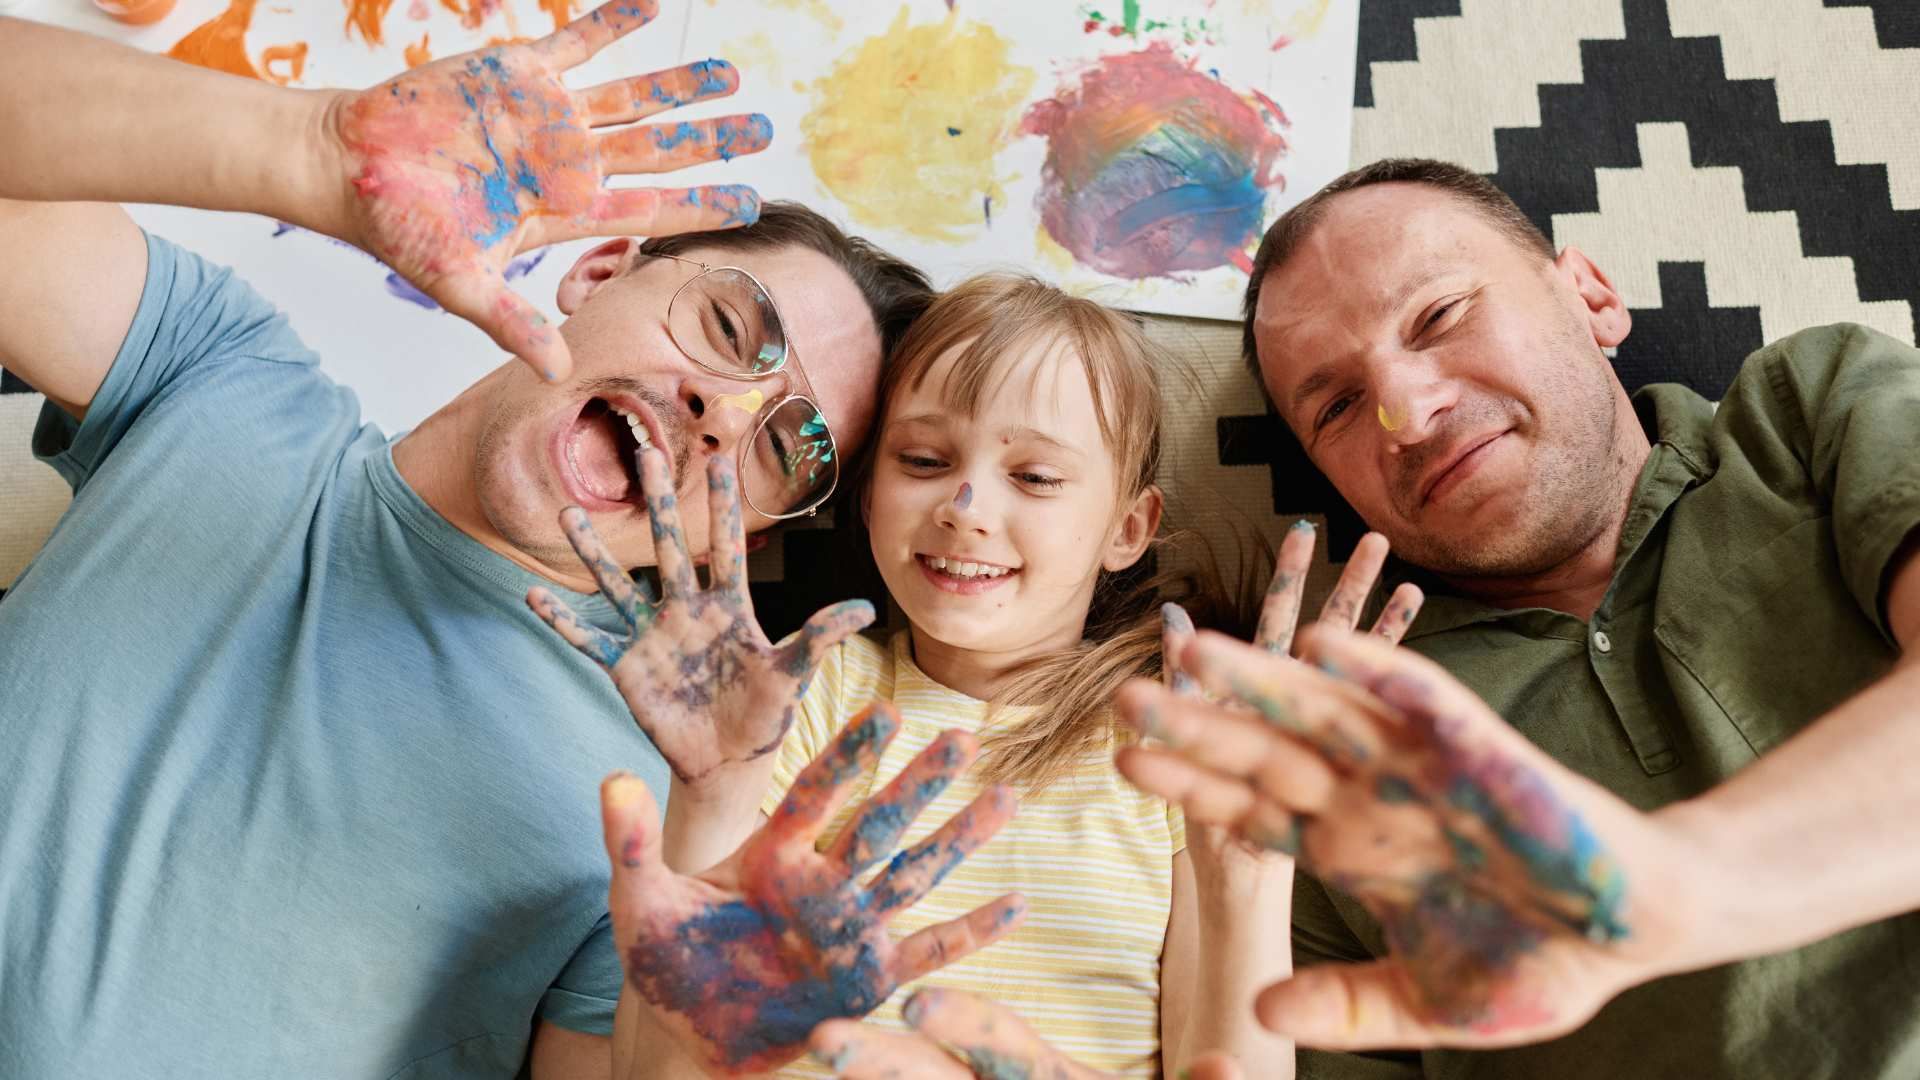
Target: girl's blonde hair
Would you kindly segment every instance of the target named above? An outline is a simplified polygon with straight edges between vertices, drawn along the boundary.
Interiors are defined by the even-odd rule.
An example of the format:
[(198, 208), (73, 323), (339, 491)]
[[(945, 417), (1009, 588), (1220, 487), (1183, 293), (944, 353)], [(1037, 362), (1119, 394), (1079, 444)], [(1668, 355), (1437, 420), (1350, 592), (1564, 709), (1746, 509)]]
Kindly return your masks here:
[[(1137, 319), (1026, 275), (977, 275), (938, 297), (907, 331), (881, 379), (879, 399), (882, 418), (899, 389), (920, 389), (937, 361), (952, 352), (941, 392), (946, 404), (970, 416), (1006, 375), (1009, 363), (1034, 347), (1062, 342), (1084, 367), (1103, 440), (1118, 465), (1118, 506), (1127, 507), (1156, 480), (1161, 452), (1159, 365), (1172, 362), (1149, 340)], [(1161, 603), (1171, 600), (1183, 603), (1201, 626), (1220, 622), (1231, 611), (1209, 559), (1201, 572), (1151, 574), (1152, 551), (1131, 569), (1099, 574), (1083, 638), (1077, 645), (1029, 660), (991, 701), (979, 769), (985, 782), (1015, 784), (1033, 792), (1053, 782), (1089, 755), (1107, 752), (1126, 735), (1109, 703), (1127, 678), (1158, 675), (1161, 667)], [(1044, 706), (1019, 723), (996, 727), (990, 718), (1005, 706)]]

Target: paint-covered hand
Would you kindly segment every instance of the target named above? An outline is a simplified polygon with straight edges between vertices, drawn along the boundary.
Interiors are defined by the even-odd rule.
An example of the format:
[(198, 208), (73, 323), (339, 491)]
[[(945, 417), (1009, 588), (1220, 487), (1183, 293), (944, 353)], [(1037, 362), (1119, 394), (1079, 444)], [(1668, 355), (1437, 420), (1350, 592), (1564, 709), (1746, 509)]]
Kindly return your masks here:
[(914, 820), (976, 756), (977, 742), (963, 731), (946, 731), (857, 812), (829, 845), (815, 845), (860, 778), (871, 771), (898, 728), (898, 716), (887, 703), (877, 703), (854, 720), (799, 776), (772, 817), (733, 856), (698, 877), (676, 875), (661, 861), (659, 814), (643, 783), (623, 773), (610, 777), (601, 790), (605, 836), (613, 871), (610, 908), (629, 989), (645, 1002), (655, 1026), (666, 1031), (711, 1074), (732, 1075), (769, 1070), (800, 1056), (814, 1027), (831, 1019), (863, 1017), (897, 988), (986, 946), (1012, 930), (1024, 915), (1025, 901), (1016, 893), (893, 942), (886, 923), (919, 900), (1014, 814), (1014, 799), (1006, 788), (989, 789), (920, 843), (894, 856), (868, 885), (859, 880), (890, 854)]
[(1180, 651), (1180, 662), (1213, 701), (1139, 681), (1124, 690), (1118, 705), (1129, 721), (1158, 735), (1164, 745), (1123, 750), (1119, 767), (1136, 784), (1183, 806), (1189, 820), (1226, 825), (1250, 842), (1294, 853), (1305, 870), (1359, 899), (1382, 924), (1390, 955), (1370, 964), (1313, 966), (1263, 992), (1257, 1008), (1265, 1025), (1306, 1045), (1329, 1048), (1511, 1045), (1553, 1037), (1575, 1028), (1619, 990), (1664, 972), (1683, 936), (1689, 902), (1680, 877), (1687, 863), (1681, 835), (1551, 760), (1435, 664), (1376, 638), (1326, 626), (1302, 633), (1301, 663), (1213, 634), (1201, 634)]
[[(1316, 531), (1311, 523), (1301, 519), (1289, 531), (1276, 558), (1275, 571), (1263, 602), (1254, 642), (1274, 653), (1286, 655), (1292, 648), (1316, 541)], [(1348, 630), (1356, 628), (1367, 600), (1378, 580), (1389, 551), (1389, 543), (1383, 535), (1369, 531), (1356, 546), (1320, 612), (1318, 623)], [(1424, 600), (1421, 590), (1411, 583), (1402, 583), (1390, 597), (1371, 632), (1396, 644), (1411, 626)]]
[[(893, 1080), (904, 1077), (929, 1080), (1104, 1080), (1110, 1075), (1072, 1061), (1041, 1039), (1016, 1013), (986, 999), (959, 991), (928, 989), (915, 993), (904, 1006), (905, 1017), (918, 1034), (903, 1034), (849, 1021), (834, 1021), (819, 1026), (810, 1040), (814, 1056), (839, 1076), (854, 1080)], [(1228, 1057), (1214, 1055), (1181, 1072), (1188, 1080), (1240, 1080), (1242, 1072)]]
[(573, 92), (561, 77), (615, 40), (653, 19), (658, 0), (611, 0), (543, 39), (471, 52), (423, 65), (367, 90), (338, 96), (328, 110), (327, 130), (341, 165), (339, 212), (327, 229), (370, 252), (449, 311), (474, 323), (502, 347), (553, 380), (567, 375), (572, 365), (565, 342), (535, 307), (510, 289), (503, 274), (511, 257), (529, 248), (587, 236), (662, 235), (750, 223), (758, 216), (758, 196), (749, 188), (733, 185), (685, 189), (605, 187), (604, 180), (614, 175), (669, 172), (688, 165), (760, 151), (771, 140), (771, 124), (760, 114), (669, 124), (631, 124), (684, 104), (732, 94), (739, 80), (725, 62), (705, 61)]
[(707, 465), (711, 586), (699, 587), (681, 527), (669, 462), (656, 446), (641, 450), (638, 469), (647, 506), (663, 595), (660, 605), (651, 604), (596, 536), (584, 511), (570, 506), (559, 517), (567, 537), (631, 632), (611, 635), (583, 621), (546, 588), (530, 589), (527, 603), (547, 624), (608, 671), (639, 724), (684, 784), (729, 783), (729, 768), (764, 758), (780, 745), (792, 723), (807, 683), (827, 650), (873, 621), (872, 605), (864, 601), (848, 601), (817, 612), (797, 634), (778, 646), (770, 642), (755, 619), (750, 598), (740, 496), (735, 463), (730, 455), (710, 455)]

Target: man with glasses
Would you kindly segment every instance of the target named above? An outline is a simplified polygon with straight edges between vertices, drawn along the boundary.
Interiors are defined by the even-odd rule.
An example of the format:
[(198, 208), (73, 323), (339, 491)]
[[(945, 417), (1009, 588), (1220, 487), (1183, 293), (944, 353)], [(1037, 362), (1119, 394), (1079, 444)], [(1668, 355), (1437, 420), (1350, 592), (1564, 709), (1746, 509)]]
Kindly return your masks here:
[[(606, 1076), (622, 975), (607, 917), (608, 870), (592, 793), (609, 768), (628, 768), (664, 797), (668, 770), (605, 676), (525, 610), (530, 587), (550, 588), (593, 624), (618, 623), (561, 531), (561, 510), (581, 506), (623, 569), (655, 561), (633, 451), (648, 441), (668, 456), (695, 554), (705, 550), (706, 460), (737, 460), (752, 530), (816, 510), (835, 492), (841, 460), (867, 439), (882, 355), (930, 297), (921, 274), (806, 211), (735, 189), (602, 188), (606, 174), (662, 171), (766, 145), (765, 118), (736, 116), (660, 129), (629, 122), (733, 90), (732, 68), (712, 62), (574, 92), (559, 76), (653, 12), (646, 0), (616, 0), (547, 39), (442, 60), (365, 93), (297, 91), (217, 74), (27, 22), (0, 20), (0, 239), (0, 364), (48, 396), (33, 448), (75, 487), (73, 506), (0, 609), (0, 1075), (37, 1077)], [(362, 423), (352, 393), (330, 382), (281, 316), (227, 271), (140, 230), (116, 206), (74, 199), (159, 202), (267, 213), (363, 246), (515, 355), (398, 440)], [(558, 288), (564, 325), (546, 326), (498, 273), (519, 249), (576, 237), (629, 233), (584, 254)]]

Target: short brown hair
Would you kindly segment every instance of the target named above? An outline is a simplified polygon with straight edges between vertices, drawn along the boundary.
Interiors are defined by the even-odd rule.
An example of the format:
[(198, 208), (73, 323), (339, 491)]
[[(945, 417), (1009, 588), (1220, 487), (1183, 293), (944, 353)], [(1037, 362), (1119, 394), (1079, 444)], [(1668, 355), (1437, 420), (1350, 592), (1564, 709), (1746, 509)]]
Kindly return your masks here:
[(1396, 182), (1423, 184), (1446, 192), (1466, 203), (1517, 245), (1550, 261), (1557, 255), (1551, 241), (1534, 222), (1525, 215), (1505, 192), (1481, 175), (1463, 167), (1434, 159), (1386, 158), (1343, 174), (1282, 215), (1266, 233), (1253, 260), (1243, 303), (1243, 357), (1258, 382), (1261, 378), (1253, 321), (1265, 276), (1288, 259), (1324, 216), (1329, 202), (1342, 193), (1377, 184)]
[(702, 248), (725, 251), (765, 251), (787, 247), (798, 247), (824, 254), (849, 275), (865, 300), (879, 333), (883, 366), (910, 325), (931, 303), (935, 293), (928, 278), (917, 268), (860, 237), (851, 236), (823, 216), (796, 201), (771, 201), (762, 204), (758, 221), (742, 227), (651, 238), (641, 244), (635, 266), (651, 255), (683, 255), (688, 251)]

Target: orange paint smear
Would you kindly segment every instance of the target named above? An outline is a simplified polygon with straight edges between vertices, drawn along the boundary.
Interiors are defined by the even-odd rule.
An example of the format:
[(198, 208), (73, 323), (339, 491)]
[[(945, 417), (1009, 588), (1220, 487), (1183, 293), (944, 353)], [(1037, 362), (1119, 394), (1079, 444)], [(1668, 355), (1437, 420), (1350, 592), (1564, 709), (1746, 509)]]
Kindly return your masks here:
[(539, 8), (549, 13), (553, 20), (556, 32), (564, 28), (575, 16), (576, 0), (539, 0)]
[[(259, 66), (266, 78), (282, 86), (302, 78), (308, 51), (308, 43), (302, 42), (291, 45), (277, 45), (266, 48), (261, 54)], [(281, 62), (287, 63), (287, 72), (283, 74), (274, 71), (274, 65)]]
[(489, 48), (529, 43), (534, 39), (516, 36), (500, 36), (489, 38), (483, 47)]
[(423, 35), (419, 42), (405, 46), (403, 53), (405, 61), (409, 69), (428, 63), (432, 58), (430, 50), (428, 33)]
[[(283, 84), (302, 77), (308, 46), (304, 43), (269, 47), (262, 55), (261, 68), (267, 68), (265, 75), (249, 58), (245, 39), (258, 0), (232, 0), (226, 10), (182, 37), (166, 54), (172, 58), (214, 70), (256, 79), (269, 80)], [(271, 69), (274, 63), (286, 63), (287, 71), (284, 75)]]
[(370, 46), (383, 45), (383, 21), (394, 0), (345, 0), (348, 11), (345, 24), (346, 36), (351, 38), (356, 28), (362, 39)]

